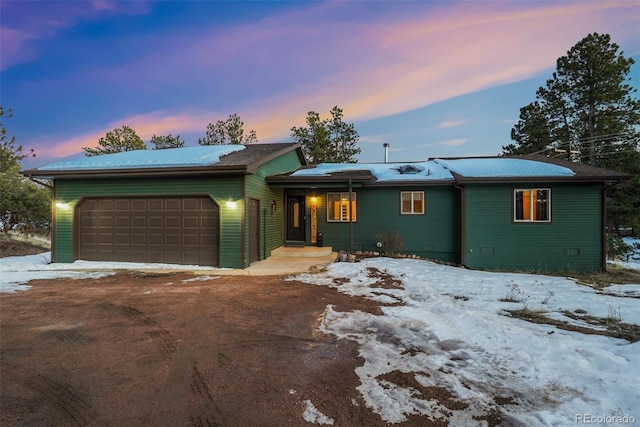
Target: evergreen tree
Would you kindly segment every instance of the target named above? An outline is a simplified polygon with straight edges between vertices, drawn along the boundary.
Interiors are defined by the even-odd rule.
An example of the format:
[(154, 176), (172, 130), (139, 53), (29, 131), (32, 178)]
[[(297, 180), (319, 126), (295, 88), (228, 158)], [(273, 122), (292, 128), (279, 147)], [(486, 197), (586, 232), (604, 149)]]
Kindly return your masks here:
[(142, 150), (146, 149), (144, 142), (137, 134), (135, 130), (125, 125), (120, 128), (116, 128), (107, 132), (105, 136), (100, 138), (98, 142), (98, 147), (93, 148), (83, 147), (86, 153), (86, 156), (91, 156), (129, 151)]
[[(5, 237), (11, 229), (21, 228), (30, 232), (39, 231), (48, 232), (51, 219), (51, 195), (48, 189), (28, 180), (20, 174), (20, 161), (28, 157), (35, 157), (35, 150), (30, 150), (28, 154), (23, 153), (23, 146), (14, 146), (15, 136), (8, 137), (6, 128), (0, 122), (0, 227)], [(0, 121), (5, 115), (4, 110), (0, 105)], [(10, 109), (6, 117), (13, 117)]]
[(150, 142), (155, 147), (152, 149), (160, 149), (179, 148), (184, 147), (185, 141), (181, 140), (179, 135), (174, 136), (171, 134), (163, 135), (159, 136), (153, 135)]
[(520, 109), (520, 120), (514, 127), (511, 132), (511, 139), (517, 143), (508, 145), (502, 147), (505, 154), (515, 155), (532, 153), (543, 151), (554, 142), (551, 134), (551, 130), (548, 124), (546, 116), (539, 102), (537, 101)]
[(343, 119), (343, 110), (336, 105), (330, 112), (332, 117), (328, 119), (322, 120), (317, 112), (313, 111), (308, 112), (306, 121), (307, 127), (291, 127), (291, 136), (294, 141), (300, 143), (307, 159), (311, 164), (328, 163), (356, 163), (355, 156), (362, 151), (356, 147), (359, 137), (354, 125), (345, 123)]
[(225, 120), (219, 120), (215, 123), (209, 123), (207, 129), (205, 137), (198, 140), (199, 145), (216, 145), (239, 144), (249, 144), (258, 142), (257, 136), (255, 130), (250, 130), (245, 136), (244, 123), (237, 114), (233, 113)]
[(633, 95), (638, 91), (627, 84), (634, 60), (626, 57), (617, 44), (612, 43), (609, 35), (594, 33), (588, 35), (557, 60), (555, 71), (544, 87), (539, 88), (536, 94), (537, 101), (521, 109), (520, 120), (512, 130), (511, 136), (515, 143), (503, 147), (503, 154), (524, 154), (543, 151), (546, 146), (568, 152), (572, 150), (579, 151), (578, 159), (591, 165), (631, 174), (633, 179), (609, 190), (608, 226), (614, 230), (619, 225), (634, 225), (640, 234), (640, 100)]

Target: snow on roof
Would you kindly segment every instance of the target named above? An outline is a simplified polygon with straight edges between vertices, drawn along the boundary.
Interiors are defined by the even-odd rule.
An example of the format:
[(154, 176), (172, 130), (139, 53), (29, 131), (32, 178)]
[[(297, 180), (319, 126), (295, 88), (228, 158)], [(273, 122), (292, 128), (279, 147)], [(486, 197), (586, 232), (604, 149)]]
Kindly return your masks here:
[(313, 177), (325, 177), (337, 172), (368, 171), (376, 178), (378, 182), (391, 181), (421, 181), (444, 180), (452, 180), (454, 176), (442, 166), (432, 161), (427, 162), (407, 163), (360, 163), (340, 164), (326, 163), (320, 164), (313, 168), (305, 169), (301, 169), (290, 175), (300, 177), (306, 176)]
[(246, 148), (242, 145), (211, 145), (207, 146), (188, 147), (154, 150), (139, 150), (77, 158), (71, 158), (54, 162), (38, 168), (39, 171), (60, 171), (116, 169), (168, 167), (208, 166), (218, 163), (221, 157)]
[(456, 159), (450, 160), (434, 159), (435, 162), (453, 172), (465, 177), (487, 178), (498, 177), (544, 177), (573, 176), (576, 174), (570, 169), (565, 167), (543, 162), (523, 159), (505, 158), (468, 158), (466, 159)]

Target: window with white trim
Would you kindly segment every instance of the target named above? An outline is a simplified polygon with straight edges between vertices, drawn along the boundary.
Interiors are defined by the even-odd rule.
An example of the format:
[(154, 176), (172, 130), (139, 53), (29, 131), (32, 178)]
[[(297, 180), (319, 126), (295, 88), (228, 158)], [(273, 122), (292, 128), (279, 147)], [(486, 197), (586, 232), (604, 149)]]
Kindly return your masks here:
[(344, 193), (327, 193), (327, 222), (349, 222), (350, 215), (352, 221), (356, 221), (356, 192), (351, 192), (351, 204), (349, 204), (349, 192)]
[(425, 199), (423, 191), (414, 191), (412, 192), (401, 192), (401, 214), (405, 215), (420, 214), (425, 214)]
[(551, 190), (547, 188), (543, 189), (514, 189), (514, 222), (551, 222)]

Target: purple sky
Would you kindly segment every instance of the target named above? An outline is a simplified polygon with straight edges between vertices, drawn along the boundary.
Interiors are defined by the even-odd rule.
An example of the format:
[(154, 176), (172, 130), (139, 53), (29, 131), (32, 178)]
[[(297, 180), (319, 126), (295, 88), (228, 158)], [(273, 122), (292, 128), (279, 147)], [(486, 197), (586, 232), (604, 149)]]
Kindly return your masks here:
[[(640, 61), (640, 5), (634, 1), (443, 1), (243, 2), (13, 1), (1, 0), (0, 104), (13, 109), (14, 117), (3, 121), (6, 128), (26, 148), (34, 148), (39, 156), (22, 166), (36, 167), (57, 158), (82, 153), (82, 146), (94, 147), (106, 131), (125, 124), (134, 128), (146, 142), (155, 134), (180, 134), (188, 145), (195, 145), (209, 124), (237, 112), (248, 130), (255, 129), (260, 142), (289, 141), (291, 127), (304, 125), (307, 111), (315, 110), (324, 118), (335, 104), (343, 108), (346, 122), (354, 122), (360, 135), (361, 162), (383, 161), (383, 142), (391, 144), (390, 161), (417, 161), (436, 156), (497, 155), (510, 140), (510, 129), (518, 119), (519, 109), (535, 99), (535, 91), (554, 72), (556, 59), (589, 33), (608, 33), (626, 55)], [(640, 87), (639, 64), (632, 69), (632, 85)]]

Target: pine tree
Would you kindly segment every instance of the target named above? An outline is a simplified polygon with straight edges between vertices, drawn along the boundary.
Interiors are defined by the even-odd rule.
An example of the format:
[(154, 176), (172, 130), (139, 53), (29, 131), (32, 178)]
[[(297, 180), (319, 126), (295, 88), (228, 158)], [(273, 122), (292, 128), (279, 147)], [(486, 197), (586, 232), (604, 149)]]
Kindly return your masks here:
[(555, 71), (544, 87), (539, 88), (536, 94), (537, 101), (521, 109), (520, 120), (512, 130), (511, 136), (515, 143), (503, 147), (504, 154), (525, 154), (559, 148), (563, 151), (579, 150), (578, 160), (592, 165), (631, 174), (633, 179), (609, 190), (609, 196), (607, 217), (610, 229), (616, 229), (618, 225), (633, 225), (640, 234), (640, 100), (633, 95), (638, 91), (629, 85), (629, 75), (635, 62), (632, 58), (626, 58), (617, 44), (612, 43), (609, 35), (594, 33), (588, 35), (557, 60)]
[(356, 163), (355, 156), (362, 151), (357, 146), (359, 136), (353, 124), (348, 124), (343, 121), (343, 110), (336, 105), (330, 111), (332, 118), (321, 120), (318, 112), (312, 111), (308, 112), (306, 121), (307, 127), (291, 127), (291, 136), (294, 141), (300, 143), (307, 159), (311, 164), (328, 163)]
[(105, 136), (100, 138), (98, 142), (98, 147), (93, 148), (83, 147), (86, 156), (93, 156), (105, 154), (109, 154), (128, 151), (143, 150), (147, 149), (144, 142), (137, 134), (135, 130), (125, 125), (120, 128), (116, 128), (107, 132)]
[(199, 145), (216, 145), (239, 144), (249, 144), (258, 142), (257, 136), (255, 130), (250, 130), (245, 136), (244, 123), (237, 114), (232, 114), (225, 120), (219, 120), (215, 123), (209, 123), (207, 129), (205, 137), (198, 140)]
[(182, 140), (180, 140), (180, 135), (173, 136), (171, 133), (167, 135), (163, 135), (159, 136), (153, 135), (150, 142), (154, 146), (153, 149), (160, 149), (179, 148), (184, 147), (185, 142)]

